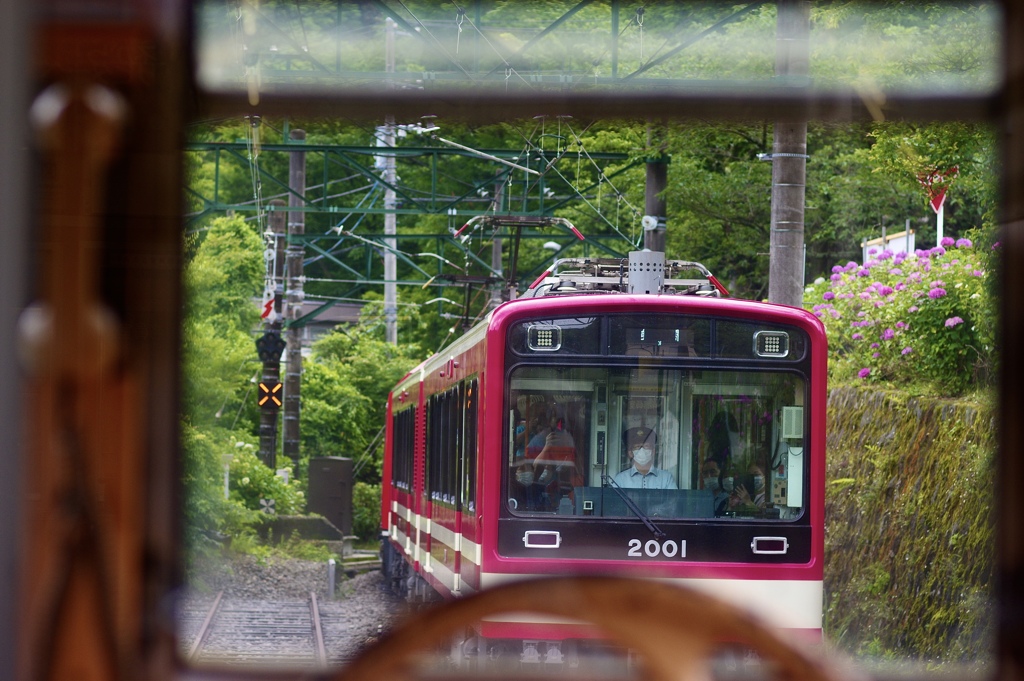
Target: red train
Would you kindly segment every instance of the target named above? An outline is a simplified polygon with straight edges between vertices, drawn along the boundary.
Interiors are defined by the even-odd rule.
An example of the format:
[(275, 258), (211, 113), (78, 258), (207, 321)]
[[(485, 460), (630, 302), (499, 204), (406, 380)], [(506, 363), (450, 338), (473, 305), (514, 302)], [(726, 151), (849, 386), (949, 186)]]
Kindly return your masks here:
[[(732, 299), (700, 263), (665, 261), (662, 253), (633, 252), (628, 259), (566, 260), (518, 299), (501, 305), (450, 347), (419, 365), (395, 387), (389, 399), (382, 507), (382, 566), (394, 589), (414, 601), (454, 598), (507, 581), (552, 574), (624, 574), (685, 583), (752, 609), (774, 624), (820, 637), (822, 623), (823, 531), (825, 460), (826, 340), (821, 322), (805, 310)], [(560, 641), (580, 634), (567, 624), (487, 621), (479, 633), (486, 638)]]

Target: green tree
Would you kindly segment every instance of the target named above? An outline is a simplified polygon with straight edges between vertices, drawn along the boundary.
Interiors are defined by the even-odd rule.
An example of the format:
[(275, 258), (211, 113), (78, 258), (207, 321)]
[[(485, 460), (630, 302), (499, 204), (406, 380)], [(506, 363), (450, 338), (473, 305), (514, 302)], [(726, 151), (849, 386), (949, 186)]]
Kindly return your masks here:
[(379, 482), (384, 439), (378, 437), (384, 427), (388, 392), (419, 360), (420, 352), (417, 346), (409, 344), (394, 346), (383, 341), (383, 326), (378, 322), (380, 309), (370, 304), (362, 315), (360, 324), (346, 329), (340, 328), (324, 336), (314, 344), (310, 361), (306, 364), (302, 394), (303, 406), (302, 450), (304, 456), (344, 456), (360, 461), (367, 456), (372, 465), (358, 463), (360, 470), (358, 479), (370, 483)]
[(254, 407), (245, 405), (252, 386), (250, 380), (258, 366), (250, 331), (259, 319), (253, 297), (262, 289), (261, 239), (238, 217), (222, 217), (212, 221), (209, 230), (194, 251), (185, 271), (186, 306), (183, 326), (184, 396), (182, 433), (183, 447), (183, 473), (186, 492), (186, 537), (192, 551), (201, 549), (206, 538), (246, 518), (245, 510), (224, 501), (222, 485), (223, 463), (234, 455), (236, 442), (252, 431)]

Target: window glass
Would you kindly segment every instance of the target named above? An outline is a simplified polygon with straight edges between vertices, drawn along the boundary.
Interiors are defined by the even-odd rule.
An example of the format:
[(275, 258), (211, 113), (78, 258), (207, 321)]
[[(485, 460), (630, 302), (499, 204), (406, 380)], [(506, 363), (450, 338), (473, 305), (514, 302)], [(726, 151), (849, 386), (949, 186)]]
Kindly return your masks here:
[(611, 518), (634, 517), (639, 511), (654, 517), (672, 519), (701, 518), (791, 520), (799, 517), (807, 503), (804, 400), (805, 384), (798, 374), (766, 371), (700, 371), (677, 369), (562, 367), (521, 367), (513, 372), (509, 383), (511, 436), (506, 457), (509, 470), (507, 492), (509, 510), (518, 514), (547, 513)]
[[(779, 80), (775, 76), (777, 41), (774, 3), (671, 2), (629, 7), (615, 3), (533, 2), (478, 4), (465, 8), (444, 1), (418, 4), (388, 3), (390, 11), (373, 11), (362, 3), (311, 3), (294, 7), (286, 3), (238, 4), (217, 1), (200, 3), (197, 18), (197, 80), (205, 89), (247, 92), (258, 99), (259, 91), (322, 90), (360, 94), (398, 90), (411, 97), (489, 91), (495, 94), (630, 94), (742, 91), (752, 95), (798, 88), (825, 90), (852, 88), (870, 98), (892, 90), (957, 93), (991, 92), (997, 81), (999, 11), (990, 3), (922, 4), (859, 3), (857, 21), (849, 21), (850, 5), (820, 7), (802, 48), (812, 56), (803, 73)], [(972, 42), (967, 36), (981, 32), (989, 38)]]
[[(356, 460), (357, 516), (371, 517), (358, 550), (376, 552), (378, 494), (393, 482), (384, 528), (409, 571), (390, 577), (417, 599), (430, 600), (441, 574), (464, 585), (487, 569), (474, 562), (493, 539), (480, 519), (493, 510), (512, 526), (568, 517), (580, 527), (624, 525), (638, 517), (738, 534), (748, 525), (788, 531), (801, 525), (823, 493), (828, 532), (824, 552), (824, 638), (867, 661), (926, 660), (945, 671), (958, 663), (984, 666), (993, 640), (991, 490), (994, 435), (989, 425), (996, 302), (984, 283), (999, 264), (995, 219), (996, 138), (980, 126), (893, 121), (916, 96), (950, 96), (949, 104), (924, 113), (945, 119), (964, 110), (960, 96), (990, 93), (999, 79), (1000, 13), (991, 3), (813, 3), (806, 74), (776, 75), (776, 3), (648, 3), (641, 13), (620, 3), (540, 3), (402, 3), (199, 3), (196, 18), (197, 80), (221, 107), (240, 94), (278, 114), (196, 125), (196, 144), (188, 150), (190, 304), (185, 353), (189, 358), (187, 451), (193, 499), (187, 521), (190, 541), (205, 551), (208, 537), (229, 537), (243, 551), (257, 510), (316, 511), (317, 488), (305, 476), (309, 456), (340, 456)], [(509, 258), (513, 231), (460, 230), (472, 215), (517, 210), (573, 221), (586, 240), (550, 226), (524, 231), (518, 263), (521, 289), (563, 255), (589, 257), (645, 247), (645, 172), (661, 152), (668, 158), (666, 256), (702, 260), (738, 298), (767, 300), (776, 164), (786, 156), (805, 159), (803, 306), (822, 320), (830, 339), (828, 403), (809, 403), (809, 338), (798, 330), (738, 320), (660, 319), (644, 314), (530, 320), (511, 328), (500, 390), (483, 378), (425, 394), (422, 410), (405, 402), (390, 425), (394, 452), (391, 480), (374, 478), (372, 469), (384, 452), (376, 406), (404, 371), (463, 333), (501, 297), (502, 270), (488, 270), (494, 240)], [(246, 391), (257, 368), (250, 336), (269, 324), (239, 314), (266, 283), (212, 297), (213, 273), (259, 270), (272, 242), (259, 238), (284, 211), (267, 201), (292, 196), (286, 168), (299, 145), (287, 137), (298, 126), (308, 127), (309, 178), (302, 207), (307, 233), (293, 239), (307, 254), (303, 352), (339, 307), (363, 308), (365, 324), (349, 340), (313, 349), (303, 370), (301, 458), (271, 451), (265, 465), (251, 459), (261, 416)], [(360, 96), (424, 100), (500, 121), (510, 108), (601, 95), (635, 120), (597, 120), (553, 114), (479, 127), (462, 119), (398, 119), (389, 142), (383, 106), (369, 112), (374, 121), (310, 121), (325, 110), (286, 109), (291, 93), (337, 96), (303, 99), (345, 115), (368, 116)], [(383, 376), (398, 356), (375, 345), (384, 313), (377, 305), (385, 251), (398, 253), (399, 345), (417, 346), (396, 376)], [(799, 152), (773, 153), (774, 103), (804, 98), (828, 122), (810, 121)], [(808, 460), (811, 409), (828, 410), (827, 473), (812, 486)], [(398, 237), (383, 237), (387, 160), (396, 162)], [(669, 114), (703, 119), (666, 121), (622, 100), (647, 95), (647, 102), (682, 102)], [(418, 550), (437, 557), (430, 588), (414, 581)], [(710, 106), (734, 120), (750, 111), (738, 94), (760, 103), (757, 115), (719, 125), (703, 115)], [(224, 244), (243, 244), (258, 264), (235, 268)], [(718, 563), (733, 560), (709, 539), (703, 546)], [(758, 593), (762, 614), (780, 609), (765, 593)], [(926, 395), (939, 381), (948, 393), (930, 403)], [(228, 215), (245, 229), (210, 225)], [(419, 322), (405, 324), (408, 310), (420, 310)], [(418, 100), (403, 111), (433, 111)], [(522, 550), (525, 529), (508, 542)]]

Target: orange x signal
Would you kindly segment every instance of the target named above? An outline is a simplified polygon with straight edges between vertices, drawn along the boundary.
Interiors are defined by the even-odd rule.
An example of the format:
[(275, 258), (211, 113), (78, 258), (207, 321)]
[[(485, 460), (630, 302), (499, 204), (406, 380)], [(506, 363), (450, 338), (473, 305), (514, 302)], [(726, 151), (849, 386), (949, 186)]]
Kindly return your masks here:
[(279, 382), (268, 384), (261, 382), (258, 385), (259, 390), (258, 397), (258, 405), (262, 407), (271, 408), (281, 407), (282, 403), (280, 396), (283, 384)]

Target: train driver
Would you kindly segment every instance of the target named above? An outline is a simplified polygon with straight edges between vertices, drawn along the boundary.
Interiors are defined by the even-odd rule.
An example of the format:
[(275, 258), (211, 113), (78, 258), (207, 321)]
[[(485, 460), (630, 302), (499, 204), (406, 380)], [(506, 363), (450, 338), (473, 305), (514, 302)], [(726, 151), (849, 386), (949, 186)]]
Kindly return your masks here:
[(673, 476), (665, 470), (657, 468), (654, 464), (656, 453), (657, 436), (655, 432), (647, 427), (628, 428), (623, 434), (624, 447), (631, 464), (628, 468), (618, 473), (613, 480), (619, 486), (625, 488), (654, 489), (677, 489), (677, 485)]

